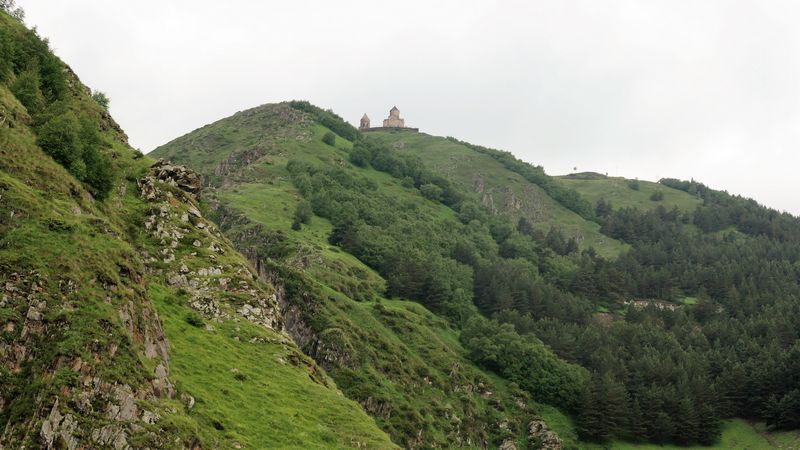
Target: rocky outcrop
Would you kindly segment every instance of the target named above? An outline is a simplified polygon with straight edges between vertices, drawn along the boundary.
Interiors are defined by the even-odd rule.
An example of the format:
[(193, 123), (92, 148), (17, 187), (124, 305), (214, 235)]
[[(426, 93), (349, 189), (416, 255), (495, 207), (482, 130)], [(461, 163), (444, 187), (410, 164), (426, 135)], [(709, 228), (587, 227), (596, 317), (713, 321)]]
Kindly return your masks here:
[(70, 414), (62, 415), (59, 409), (59, 403), (58, 398), (53, 405), (49, 415), (43, 422), (41, 427), (40, 434), (43, 446), (47, 448), (57, 448), (59, 445), (70, 450), (78, 448), (79, 442), (75, 434), (78, 430), (78, 425), (74, 417)]
[(156, 198), (156, 190), (152, 183), (153, 179), (179, 188), (182, 190), (195, 195), (199, 193), (202, 187), (202, 181), (196, 173), (180, 165), (174, 165), (164, 159), (159, 159), (150, 169), (150, 176), (144, 177), (141, 181), (147, 182), (147, 185), (153, 188), (143, 192), (148, 200)]
[(555, 432), (551, 431), (543, 420), (534, 420), (529, 423), (528, 431), (529, 441), (531, 444), (538, 445), (536, 448), (551, 450), (562, 450), (562, 442), (558, 435)]
[[(45, 318), (55, 311), (75, 310), (70, 300), (77, 292), (77, 282), (65, 278), (54, 282), (38, 271), (26, 272), (9, 274), (2, 284), (0, 306), (5, 311), (26, 311), (15, 318), (12, 314), (2, 326), (8, 340), (0, 343), (0, 360), (10, 375), (22, 374), (25, 367), (31, 375), (61, 387), (56, 392), (40, 389), (38, 396), (30, 399), (6, 398), (8, 385), (3, 386), (2, 408), (16, 401), (34, 401), (38, 412), (32, 412), (26, 424), (9, 424), (0, 436), (0, 448), (18, 448), (20, 436), (28, 432), (24, 427), (35, 427), (39, 445), (43, 448), (65, 448), (69, 449), (99, 447), (109, 444), (113, 448), (130, 448), (126, 441), (133, 434), (149, 433), (140, 425), (158, 423), (158, 414), (143, 410), (137, 405), (141, 401), (173, 396), (175, 391), (167, 376), (168, 346), (158, 319), (145, 297), (137, 296), (118, 308), (123, 332), (116, 335), (111, 321), (101, 320), (97, 323), (101, 333), (111, 337), (105, 343), (89, 338), (82, 348), (90, 355), (89, 359), (67, 351), (50, 362), (42, 356), (47, 354), (46, 346), (61, 345), (66, 330), (75, 325), (64, 319)], [(119, 383), (99, 367), (114, 359), (125, 345), (129, 352), (131, 344), (139, 348), (144, 356), (156, 361), (157, 367), (152, 378), (153, 385)], [(125, 288), (131, 292), (143, 280), (129, 269), (124, 269), (121, 281), (131, 284)], [(105, 282), (108, 303), (115, 303), (114, 292), (121, 292), (122, 286)], [(142, 440), (156, 442), (156, 434)], [(130, 366), (129, 371), (136, 373), (140, 368)], [(113, 440), (104, 439), (113, 434)]]
[(282, 331), (283, 323), (274, 290), (257, 280), (253, 269), (237, 257), (226, 258), (226, 253), (236, 254), (231, 245), (214, 224), (203, 217), (198, 205), (198, 198), (201, 188), (201, 180), (196, 173), (184, 167), (160, 160), (137, 182), (141, 197), (153, 205), (144, 223), (144, 227), (157, 243), (156, 252), (147, 254), (146, 260), (151, 271), (157, 274), (164, 275), (168, 284), (189, 293), (188, 304), (207, 318), (217, 320), (239, 317), (276, 331)]

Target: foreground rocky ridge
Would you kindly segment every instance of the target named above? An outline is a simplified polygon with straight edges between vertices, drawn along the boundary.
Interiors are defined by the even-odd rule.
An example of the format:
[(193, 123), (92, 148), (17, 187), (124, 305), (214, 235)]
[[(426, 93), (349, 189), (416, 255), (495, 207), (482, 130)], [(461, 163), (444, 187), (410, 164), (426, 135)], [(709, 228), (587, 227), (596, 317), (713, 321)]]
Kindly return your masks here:
[[(122, 238), (124, 232), (73, 184), (76, 195), (62, 195), (57, 192), (43, 192), (19, 181), (44, 171), (58, 175), (50, 183), (56, 185), (69, 179), (57, 166), (35, 154), (39, 150), (6, 140), (1, 160), (3, 193), (0, 204), (3, 211), (3, 251), (1, 256), (3, 296), (1, 304), (5, 322), (5, 339), (0, 348), (4, 371), (2, 406), (5, 424), (0, 443), (11, 448), (106, 446), (128, 449), (133, 439), (143, 447), (157, 448), (169, 445), (158, 423), (162, 410), (160, 399), (171, 399), (176, 392), (169, 378), (169, 348), (156, 312), (146, 293), (145, 267), (135, 256), (136, 250)], [(30, 159), (30, 173), (10, 173), (5, 170), (12, 153), (16, 159)]]
[(205, 219), (198, 208), (198, 197), (201, 187), (199, 177), (188, 169), (160, 160), (149, 169), (149, 173), (137, 182), (142, 197), (151, 205), (144, 223), (144, 229), (161, 247), (154, 256), (145, 251), (142, 255), (153, 273), (164, 276), (170, 286), (186, 290), (190, 293), (189, 305), (208, 318), (216, 320), (229, 319), (240, 316), (271, 330), (281, 332), (283, 328), (274, 288), (258, 280), (252, 269), (235, 251), (213, 223)]

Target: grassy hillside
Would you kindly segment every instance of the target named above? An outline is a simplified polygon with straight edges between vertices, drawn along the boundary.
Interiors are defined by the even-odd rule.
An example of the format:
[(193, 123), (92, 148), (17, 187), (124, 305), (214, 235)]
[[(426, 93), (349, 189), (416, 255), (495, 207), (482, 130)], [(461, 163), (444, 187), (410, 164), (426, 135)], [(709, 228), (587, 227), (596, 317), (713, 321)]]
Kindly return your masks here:
[(665, 449), (669, 450), (688, 449), (739, 449), (743, 450), (768, 449), (795, 449), (800, 447), (800, 432), (768, 432), (762, 424), (753, 424), (741, 419), (736, 419), (725, 423), (721, 439), (716, 445), (710, 446), (682, 447), (681, 446), (616, 443), (611, 448), (623, 450), (635, 449), (648, 450)]
[[(458, 220), (453, 210), (425, 199), (417, 189), (410, 189), (389, 174), (369, 168), (356, 167), (348, 161), (351, 143), (338, 136), (333, 146), (322, 143), (326, 128), (287, 104), (261, 106), (206, 126), (157, 149), (151, 155), (198, 166), (207, 177), (207, 182), (218, 185), (208, 207), (229, 237), (255, 262), (266, 278), (283, 280), (283, 310), (296, 341), (322, 365), (348, 397), (358, 401), (397, 442), (405, 447), (496, 446), (509, 439), (523, 444), (528, 441), (527, 423), (538, 416), (557, 424), (568, 423), (560, 411), (537, 403), (524, 390), (472, 364), (458, 338), (458, 331), (446, 320), (431, 313), (418, 303), (385, 298), (386, 281), (373, 269), (328, 241), (334, 229), (330, 221), (317, 215), (299, 228), (293, 226), (294, 214), (303, 197), (294, 184), (287, 164), (298, 161), (320, 167), (342, 168), (409, 209), (435, 222), (454, 225)], [(249, 138), (217, 148), (205, 143), (219, 141), (218, 136), (245, 135), (248, 120), (262, 129), (282, 128), (282, 132), (268, 138)], [(218, 178), (223, 166), (232, 175)], [(255, 159), (236, 156), (259, 154)], [(219, 151), (213, 158), (202, 155)]]
[(495, 213), (506, 214), (516, 219), (524, 217), (530, 220), (536, 228), (545, 233), (552, 227), (560, 229), (569, 237), (575, 237), (582, 249), (592, 247), (604, 256), (615, 257), (625, 248), (624, 244), (600, 233), (600, 225), (585, 219), (556, 201), (539, 186), (528, 181), (521, 175), (509, 170), (491, 156), (479, 152), (455, 140), (420, 133), (401, 131), (381, 131), (368, 133), (383, 140), (399, 151), (419, 157), (431, 169), (457, 183), (465, 190), (471, 193)]
[(594, 205), (601, 199), (611, 203), (614, 208), (637, 208), (645, 210), (661, 206), (668, 209), (677, 208), (684, 212), (690, 212), (703, 202), (700, 198), (679, 190), (657, 183), (641, 180), (631, 180), (619, 177), (609, 177), (598, 174), (588, 173), (584, 174), (573, 174), (559, 177), (560, 182), (577, 191)]
[[(254, 277), (252, 267), (198, 210), (197, 190), (191, 172), (176, 168), (150, 168), (154, 161), (133, 151), (111, 116), (36, 34), (0, 11), (0, 209), (0, 317), (3, 339), (0, 343), (0, 448), (255, 448), (267, 445), (284, 448), (396, 448), (359, 405), (343, 397), (321, 368), (303, 354), (283, 332), (273, 286)], [(60, 138), (45, 141), (45, 132)]]

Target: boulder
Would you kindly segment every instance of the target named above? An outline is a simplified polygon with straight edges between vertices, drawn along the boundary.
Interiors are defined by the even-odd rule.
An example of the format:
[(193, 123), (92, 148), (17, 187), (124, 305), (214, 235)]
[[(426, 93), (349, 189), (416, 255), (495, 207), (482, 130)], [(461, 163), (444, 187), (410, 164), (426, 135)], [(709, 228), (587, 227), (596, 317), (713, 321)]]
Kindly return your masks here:
[(561, 450), (563, 445), (561, 440), (555, 432), (551, 431), (543, 420), (532, 420), (529, 425), (529, 442), (536, 442), (540, 443), (542, 449), (555, 450)]
[(176, 186), (187, 192), (198, 194), (202, 187), (202, 182), (199, 176), (193, 171), (183, 166), (173, 164), (160, 158), (151, 168), (151, 173), (159, 180)]

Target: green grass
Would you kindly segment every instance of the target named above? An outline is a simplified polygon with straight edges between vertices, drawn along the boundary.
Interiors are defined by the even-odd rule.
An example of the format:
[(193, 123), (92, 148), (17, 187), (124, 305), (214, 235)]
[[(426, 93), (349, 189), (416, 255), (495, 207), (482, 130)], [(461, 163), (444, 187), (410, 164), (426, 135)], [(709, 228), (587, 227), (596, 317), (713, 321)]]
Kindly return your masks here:
[(462, 186), (468, 192), (473, 192), (476, 198), (485, 205), (500, 213), (508, 214), (514, 219), (524, 216), (532, 222), (536, 228), (546, 233), (553, 226), (561, 229), (567, 237), (575, 237), (581, 249), (592, 247), (605, 257), (615, 257), (628, 246), (600, 233), (600, 225), (584, 219), (555, 201), (538, 186), (529, 182), (519, 175), (506, 169), (502, 164), (489, 156), (475, 151), (461, 144), (445, 138), (428, 135), (424, 133), (379, 131), (369, 133), (389, 143), (400, 151), (415, 155), (421, 158), (429, 168)]
[[(668, 209), (675, 207), (684, 212), (691, 212), (700, 204), (702, 200), (683, 191), (678, 190), (656, 183), (637, 179), (639, 190), (630, 189), (629, 184), (632, 180), (619, 177), (569, 175), (557, 178), (561, 183), (577, 191), (594, 205), (598, 200), (603, 199), (610, 202), (614, 208), (634, 207), (644, 210), (653, 209), (660, 205)], [(663, 199), (659, 201), (650, 200), (655, 191), (663, 193)]]
[(330, 245), (327, 240), (333, 228), (328, 220), (317, 216), (312, 217), (310, 224), (304, 224), (300, 230), (293, 230), (291, 226), (294, 209), (301, 198), (289, 181), (271, 184), (257, 183), (240, 184), (233, 188), (220, 189), (217, 194), (219, 200), (242, 213), (254, 223), (262, 225), (267, 229), (275, 232), (291, 250), (292, 258), (286, 262), (290, 265), (309, 271), (315, 278), (352, 296), (358, 293), (366, 298), (374, 298), (376, 294), (384, 290), (384, 281), (380, 276), (353, 256)]
[(163, 287), (151, 284), (150, 290), (171, 345), (171, 376), (180, 390), (194, 396), (196, 404), (189, 414), (198, 423), (208, 442), (218, 442), (226, 449), (238, 442), (248, 448), (396, 448), (358, 405), (342, 396), (335, 388), (329, 387), (314, 379), (325, 377), (313, 363), (282, 336), (246, 321), (225, 320), (221, 322), (206, 321), (210, 327), (192, 325), (185, 319), (194, 311), (184, 305), (186, 299)]
[(605, 448), (624, 450), (660, 450), (715, 449), (738, 450), (783, 449), (795, 449), (800, 448), (800, 435), (797, 431), (785, 432), (766, 432), (764, 425), (760, 423), (753, 423), (740, 419), (735, 419), (724, 422), (722, 430), (722, 436), (719, 442), (712, 446), (700, 446), (686, 447), (671, 445), (638, 444), (615, 442)]
[[(496, 445), (501, 443), (503, 436), (524, 439), (524, 431), (529, 420), (539, 412), (541, 405), (528, 401), (528, 409), (520, 409), (514, 399), (527, 399), (527, 395), (505, 381), (476, 367), (467, 359), (458, 339), (458, 333), (445, 321), (415, 302), (383, 299), (378, 302), (356, 302), (337, 296), (337, 301), (325, 304), (324, 311), (328, 319), (327, 330), (335, 330), (345, 337), (357, 360), (348, 366), (330, 369), (330, 373), (346, 394), (363, 402), (370, 398), (390, 407), (394, 413), (388, 417), (377, 414), (378, 423), (397, 441), (407, 447), (412, 441), (407, 440), (421, 429), (428, 444), (447, 447), (463, 437), (458, 427), (469, 429), (473, 439), (484, 437)], [(511, 430), (505, 434), (492, 430), (483, 430), (485, 424), (507, 420)]]
[(579, 448), (581, 443), (578, 438), (574, 422), (570, 417), (554, 407), (547, 405), (540, 405), (539, 414), (545, 421), (548, 426), (552, 431), (556, 432), (562, 441), (564, 449), (570, 449)]

